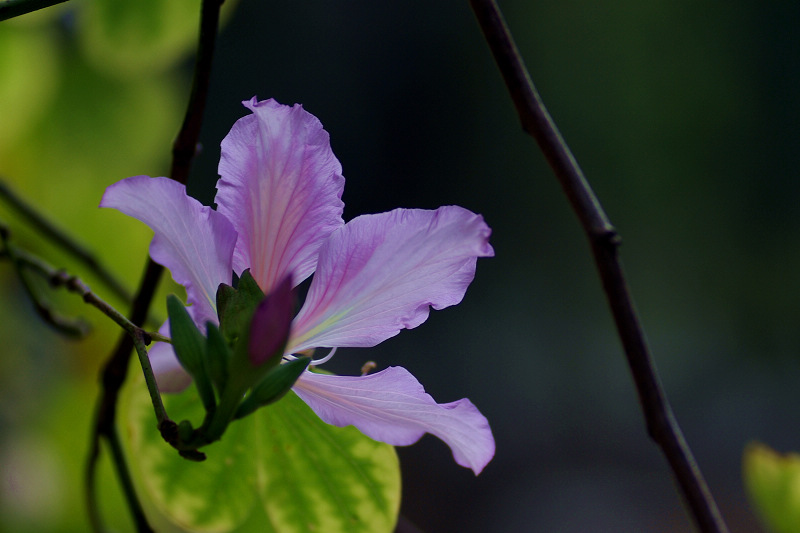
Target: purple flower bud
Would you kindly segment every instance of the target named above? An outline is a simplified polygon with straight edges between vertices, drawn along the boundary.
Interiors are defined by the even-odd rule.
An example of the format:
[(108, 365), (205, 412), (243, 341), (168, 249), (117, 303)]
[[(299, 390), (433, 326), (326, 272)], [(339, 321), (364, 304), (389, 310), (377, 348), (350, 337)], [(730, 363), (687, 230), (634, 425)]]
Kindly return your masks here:
[(282, 281), (278, 283), (274, 290), (263, 299), (256, 309), (251, 322), (249, 336), (248, 353), (250, 361), (254, 366), (258, 367), (275, 358), (279, 361), (283, 354), (283, 350), (288, 339), (294, 310), (294, 294), (292, 290), (292, 276), (288, 275)]

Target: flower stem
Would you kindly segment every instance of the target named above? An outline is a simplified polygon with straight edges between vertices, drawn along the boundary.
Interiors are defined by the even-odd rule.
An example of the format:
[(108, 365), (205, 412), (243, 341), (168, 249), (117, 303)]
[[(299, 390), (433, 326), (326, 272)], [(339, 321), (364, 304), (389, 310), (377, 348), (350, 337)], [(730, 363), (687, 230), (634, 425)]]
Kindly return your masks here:
[(231, 376), (224, 390), (218, 406), (215, 411), (208, 424), (200, 428), (200, 433), (203, 439), (201, 446), (214, 442), (220, 438), (232, 420), (241, 402), (243, 395), (243, 388), (234, 382), (236, 376)]
[(135, 349), (137, 353), (146, 383), (151, 399), (159, 426), (163, 423), (170, 420), (167, 414), (162, 400), (159, 391), (146, 349), (144, 334), (141, 329), (136, 328), (132, 335)]
[(126, 331), (132, 340), (140, 361), (159, 425), (169, 419), (162, 401), (145, 346), (154, 338), (163, 341), (170, 341), (158, 333), (149, 333), (128, 320), (125, 316), (98, 296), (76, 276), (71, 276), (62, 270), (57, 270), (40, 258), (15, 246), (10, 240), (10, 231), (0, 223), (0, 240), (3, 244), (5, 252), (17, 269), (19, 277), (40, 314), (49, 322), (63, 331), (70, 333), (70, 328), (77, 328), (82, 322), (62, 317), (41, 303), (22, 270), (27, 268), (46, 278), (52, 287), (64, 287), (69, 291), (80, 295), (84, 301), (98, 309)]
[(727, 528), (676, 420), (659, 380), (627, 284), (618, 255), (619, 237), (542, 102), (532, 82), (495, 0), (469, 0), (507, 86), (524, 130), (535, 139), (562, 186), (587, 235), (637, 390), (643, 410), (648, 433), (661, 448), (677, 480), (685, 500), (700, 531), (719, 533), (726, 532)]

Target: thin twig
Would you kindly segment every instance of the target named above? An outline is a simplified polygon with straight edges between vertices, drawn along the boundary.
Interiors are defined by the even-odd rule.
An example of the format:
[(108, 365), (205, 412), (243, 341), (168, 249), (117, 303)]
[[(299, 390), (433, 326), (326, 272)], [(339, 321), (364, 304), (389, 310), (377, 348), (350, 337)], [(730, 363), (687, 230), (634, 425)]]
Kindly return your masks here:
[(67, 317), (54, 310), (37, 291), (33, 282), (29, 277), (25, 270), (33, 270), (40, 274), (39, 261), (31, 260), (24, 251), (11, 242), (9, 230), (0, 223), (0, 240), (3, 244), (2, 257), (8, 258), (15, 271), (20, 282), (35, 310), (42, 320), (64, 335), (75, 338), (83, 338), (90, 330), (90, 326), (84, 319)]
[(40, 213), (10, 188), (4, 179), (0, 175), (0, 198), (26, 220), (42, 235), (80, 261), (86, 266), (118, 297), (125, 303), (131, 303), (132, 297), (128, 290), (108, 270), (103, 267), (98, 259), (83, 246)]
[[(171, 342), (171, 340), (157, 332), (149, 332), (137, 326), (126, 317), (92, 291), (79, 277), (71, 275), (63, 270), (57, 269), (38, 257), (14, 246), (10, 241), (8, 230), (0, 224), (0, 234), (6, 251), (19, 268), (25, 267), (36, 272), (54, 288), (64, 287), (67, 291), (80, 295), (84, 302), (95, 307), (121, 327), (130, 337), (139, 356), (145, 378), (154, 406), (158, 422), (161, 423), (168, 419), (157, 386), (145, 346), (154, 340), (164, 342)], [(35, 302), (37, 307), (42, 304)], [(24, 278), (21, 273), (19, 277)]]
[(677, 423), (658, 379), (618, 256), (619, 237), (587, 182), (583, 174), (544, 106), (531, 80), (495, 0), (470, 0), (471, 5), (504, 79), (522, 124), (523, 129), (535, 139), (562, 186), (588, 237), (594, 259), (602, 281), (637, 389), (649, 435), (661, 448), (671, 467), (685, 500), (700, 531), (720, 533), (726, 532), (727, 528)]
[[(3, 243), (5, 255), (9, 257), (19, 270), (29, 270), (38, 275), (54, 288), (62, 287), (71, 292), (80, 295), (85, 302), (93, 306), (110, 318), (132, 336), (141, 336), (146, 344), (153, 340), (169, 342), (171, 340), (156, 332), (148, 332), (132, 323), (122, 314), (92, 291), (79, 277), (71, 275), (61, 269), (57, 269), (39, 257), (23, 249), (19, 248), (11, 242), (9, 230), (0, 223), (0, 239)], [(20, 274), (21, 279), (26, 277)], [(41, 305), (37, 301), (35, 305)]]
[(164, 407), (150, 362), (146, 348), (149, 339), (144, 331), (137, 327), (132, 336), (135, 349), (138, 355), (148, 389), (159, 426), (164, 423), (171, 422)]
[[(183, 124), (173, 145), (173, 158), (170, 177), (180, 183), (186, 184), (198, 141), (208, 91), (213, 53), (219, 21), (219, 11), (223, 0), (202, 0), (198, 46), (192, 88)], [(110, 439), (115, 428), (117, 403), (120, 389), (126, 377), (131, 350), (134, 346), (129, 336), (123, 335), (102, 371), (102, 389), (97, 404), (95, 419), (86, 466), (87, 504), (91, 514), (96, 515), (96, 493), (94, 486), (100, 438)], [(135, 324), (142, 324), (146, 316), (163, 269), (163, 267), (148, 259), (145, 273), (135, 297), (130, 319)], [(115, 463), (120, 478), (125, 465)], [(96, 531), (100, 531), (101, 525), (99, 519), (92, 524)]]
[(6, 20), (35, 11), (65, 2), (68, 0), (4, 0), (0, 2), (0, 21)]

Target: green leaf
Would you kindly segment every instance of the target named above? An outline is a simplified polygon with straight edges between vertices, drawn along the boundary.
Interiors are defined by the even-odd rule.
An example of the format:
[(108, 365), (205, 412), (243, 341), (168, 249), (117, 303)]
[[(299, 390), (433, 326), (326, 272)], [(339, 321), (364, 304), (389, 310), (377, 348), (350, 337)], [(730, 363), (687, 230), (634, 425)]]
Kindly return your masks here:
[[(328, 533), (390, 533), (394, 528), (400, 503), (400, 477), (398, 460), (393, 447), (373, 441), (352, 427), (339, 428), (325, 424), (292, 392), (278, 402), (230, 425), (222, 440), (204, 448), (209, 458), (201, 463), (186, 461), (163, 441), (153, 426), (152, 406), (144, 386), (139, 382), (130, 388), (127, 398), (127, 432), (123, 430), (139, 494), (150, 499), (145, 502), (147, 513), (156, 525), (165, 520), (188, 531), (206, 532), (275, 533), (323, 532)], [(164, 396), (166, 408), (173, 419), (200, 419), (203, 415), (202, 408), (192, 393)]]
[(243, 418), (260, 407), (266, 406), (279, 400), (288, 392), (311, 361), (310, 357), (301, 357), (287, 363), (278, 365), (259, 383), (240, 405), (233, 419)]
[(794, 453), (780, 454), (761, 444), (755, 443), (747, 446), (744, 453), (743, 466), (744, 481), (748, 494), (766, 525), (775, 533), (794, 533), (800, 530), (800, 455)]
[(167, 306), (170, 325), (170, 332), (174, 350), (182, 366), (193, 376), (203, 373), (203, 362), (205, 351), (205, 340), (202, 334), (197, 328), (182, 303), (176, 296), (171, 294), (167, 298)]
[(198, 330), (183, 304), (176, 296), (171, 294), (167, 298), (167, 305), (172, 343), (174, 350), (181, 365), (192, 375), (198, 391), (207, 410), (213, 410), (216, 405), (216, 398), (207, 373), (205, 361), (206, 357), (206, 340), (200, 331)]

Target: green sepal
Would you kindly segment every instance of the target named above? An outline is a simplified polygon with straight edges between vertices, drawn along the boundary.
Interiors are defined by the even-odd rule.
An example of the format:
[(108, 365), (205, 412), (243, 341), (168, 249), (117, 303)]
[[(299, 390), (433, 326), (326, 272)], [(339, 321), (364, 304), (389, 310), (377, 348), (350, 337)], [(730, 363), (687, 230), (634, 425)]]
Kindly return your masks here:
[(233, 286), (222, 283), (218, 287), (216, 294), (216, 305), (218, 317), (222, 316), (223, 314), (227, 314), (226, 311), (230, 304), (229, 304), (236, 295), (236, 290)]
[(170, 332), (174, 349), (179, 361), (189, 374), (195, 377), (203, 372), (203, 361), (205, 354), (205, 342), (201, 333), (197, 328), (179, 298), (171, 294), (167, 298), (167, 306), (170, 323)]
[(265, 406), (280, 399), (289, 391), (300, 376), (304, 372), (311, 360), (308, 356), (299, 358), (277, 366), (262, 380), (240, 404), (234, 416), (234, 420), (241, 418), (253, 412), (260, 407)]
[(208, 322), (207, 327), (206, 350), (209, 375), (218, 392), (221, 394), (226, 385), (228, 377), (228, 366), (231, 356), (230, 350), (222, 334), (219, 329), (215, 324)]
[(206, 340), (194, 323), (183, 304), (175, 295), (168, 295), (167, 300), (167, 306), (170, 325), (170, 331), (173, 348), (180, 363), (193, 378), (203, 404), (207, 411), (213, 411), (216, 406), (215, 395), (206, 368)]
[(220, 321), (220, 330), (224, 338), (230, 346), (235, 345), (238, 339), (247, 333), (247, 329), (253, 314), (257, 306), (264, 298), (264, 294), (250, 273), (249, 268), (242, 273), (236, 288), (223, 284), (219, 286), (216, 297), (218, 314)]

